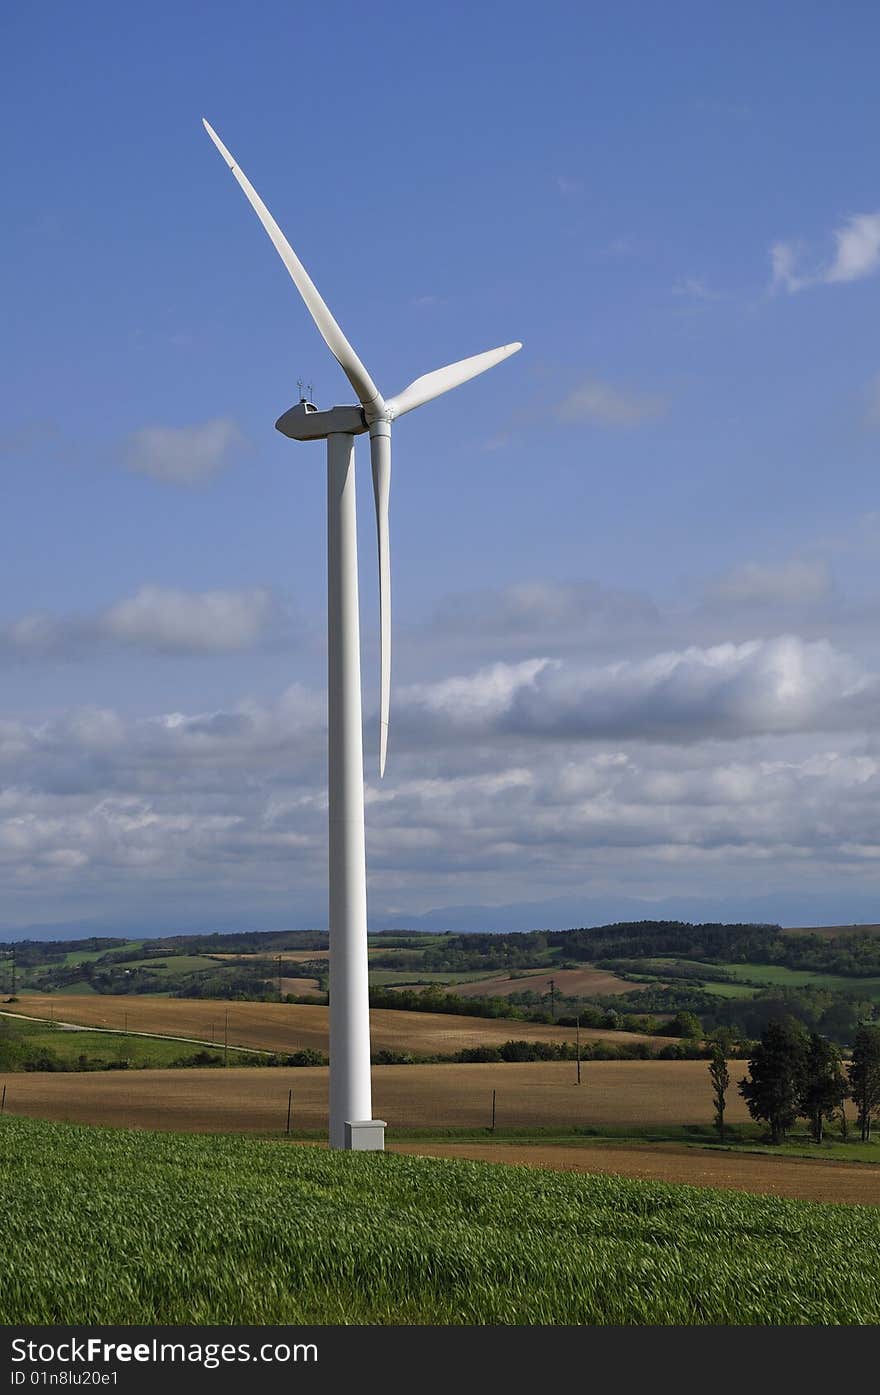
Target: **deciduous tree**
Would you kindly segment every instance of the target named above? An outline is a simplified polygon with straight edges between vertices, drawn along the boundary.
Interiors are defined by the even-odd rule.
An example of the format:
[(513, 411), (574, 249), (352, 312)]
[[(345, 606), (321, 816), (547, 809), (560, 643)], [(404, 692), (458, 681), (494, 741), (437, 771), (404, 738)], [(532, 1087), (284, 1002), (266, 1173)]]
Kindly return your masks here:
[(797, 1117), (805, 1080), (805, 1066), (809, 1039), (801, 1024), (791, 1019), (770, 1021), (749, 1062), (749, 1075), (740, 1081), (738, 1088), (746, 1102), (752, 1118), (769, 1124), (772, 1143), (781, 1143)]
[(848, 1071), (849, 1075), (850, 1095), (856, 1105), (862, 1142), (870, 1141), (872, 1115), (880, 1106), (880, 1026), (864, 1024), (856, 1031), (851, 1062)]
[(808, 1119), (813, 1140), (818, 1143), (822, 1142), (825, 1120), (831, 1118), (840, 1107), (848, 1092), (848, 1084), (842, 1072), (840, 1053), (836, 1046), (826, 1038), (817, 1033), (811, 1033), (805, 1059), (805, 1072), (803, 1088), (799, 1104), (799, 1113)]

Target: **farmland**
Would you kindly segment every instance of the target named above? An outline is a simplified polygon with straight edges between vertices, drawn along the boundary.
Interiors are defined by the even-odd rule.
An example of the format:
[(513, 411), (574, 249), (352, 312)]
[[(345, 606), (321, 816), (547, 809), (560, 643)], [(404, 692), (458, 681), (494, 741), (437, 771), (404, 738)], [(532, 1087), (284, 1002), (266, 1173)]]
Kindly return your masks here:
[(545, 971), (539, 970), (477, 978), (468, 983), (459, 983), (454, 991), (461, 997), (473, 996), (504, 997), (530, 992), (543, 997), (551, 993), (551, 982), (556, 995), (577, 999), (610, 996), (631, 992), (639, 987), (614, 973), (588, 965), (571, 969), (564, 968)]
[[(705, 1061), (594, 1061), (582, 1069), (583, 1085), (577, 1086), (574, 1063), (560, 1062), (376, 1067), (373, 1071), (374, 1112), (393, 1129), (482, 1129), (490, 1124), (492, 1091), (496, 1092), (497, 1124), (504, 1128), (644, 1128), (707, 1124), (711, 1118), (709, 1079)], [(320, 1067), (262, 1069), (233, 1067), (217, 1071), (168, 1070), (72, 1075), (31, 1073), (8, 1078), (7, 1111), (41, 1117), (186, 1132), (274, 1132), (283, 1124), (289, 1088), (294, 1090), (296, 1129), (326, 1131), (328, 1070)], [(731, 1089), (727, 1114), (729, 1124), (745, 1123), (749, 1118), (744, 1101)], [(745, 1063), (732, 1061), (729, 1068), (734, 1079), (745, 1073)]]
[(874, 1207), (821, 1205), (650, 1182), (402, 1155), (348, 1154), (248, 1139), (87, 1129), (6, 1117), (0, 1126), (5, 1222), (15, 1241), (15, 1262), (0, 1269), (0, 1320), (5, 1324), (251, 1324), (624, 1325), (873, 1324), (880, 1321), (880, 1212)]
[[(31, 994), (16, 1009), (30, 1016), (108, 1030), (150, 1033), (221, 1044), (228, 1027), (229, 1044), (282, 1053), (308, 1048), (327, 1053), (329, 1046), (329, 1010), (324, 1006), (263, 1002), (220, 1002), (212, 1000), (138, 996)], [(574, 1041), (573, 1029), (548, 1024), (440, 1014), (374, 1009), (370, 1013), (373, 1049), (434, 1055), (451, 1054), (465, 1047), (502, 1044), (513, 1036), (530, 1041)], [(582, 1040), (662, 1046), (665, 1039), (634, 1033), (593, 1028), (581, 1030)]]

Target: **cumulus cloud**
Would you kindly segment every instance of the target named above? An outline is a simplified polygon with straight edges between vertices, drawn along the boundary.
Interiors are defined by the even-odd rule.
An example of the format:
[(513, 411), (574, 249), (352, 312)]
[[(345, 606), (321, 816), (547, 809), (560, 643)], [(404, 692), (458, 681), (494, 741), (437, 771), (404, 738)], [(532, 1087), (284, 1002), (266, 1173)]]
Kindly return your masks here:
[(144, 586), (132, 597), (119, 602), (104, 613), (99, 622), (107, 636), (122, 643), (150, 651), (188, 653), (235, 651), (253, 646), (265, 631), (272, 608), (272, 596), (266, 588), (251, 588), (237, 591), (219, 590), (198, 593), (157, 586)]
[(133, 433), (124, 445), (124, 460), (129, 469), (173, 484), (190, 485), (204, 483), (231, 463), (245, 447), (245, 439), (235, 422), (229, 418), (215, 418), (202, 423), (180, 427), (145, 427)]
[(783, 288), (791, 294), (811, 285), (843, 283), (862, 279), (873, 274), (880, 269), (880, 211), (871, 213), (851, 215), (842, 226), (834, 230), (835, 254), (829, 262), (805, 273), (797, 269), (803, 250), (801, 244), (780, 241), (771, 245), (772, 289)]
[(663, 396), (655, 394), (641, 394), (593, 379), (587, 379), (552, 409), (558, 422), (567, 423), (584, 422), (601, 426), (632, 426), (660, 415), (666, 410), (667, 402)]
[(0, 626), (0, 659), (86, 658), (102, 651), (127, 648), (149, 653), (203, 654), (239, 651), (255, 646), (280, 624), (280, 608), (268, 587), (198, 592), (146, 584), (134, 594), (91, 616), (57, 615), (45, 611), (32, 613)]
[(627, 740), (689, 743), (708, 739), (734, 740), (760, 733), (854, 729), (870, 719), (880, 696), (880, 678), (865, 672), (854, 658), (835, 649), (826, 639), (809, 642), (790, 636), (665, 652), (642, 659), (585, 667), (545, 658), (514, 664), (495, 664), (474, 674), (401, 690), (398, 700), (398, 725), (433, 737), (472, 733), (564, 740)]
[[(874, 702), (846, 714), (852, 731), (808, 731), (810, 724), (864, 683), (865, 676), (832, 650), (781, 640), (774, 645), (657, 657), (654, 662), (586, 676), (542, 660), (481, 671), (401, 691), (392, 722), (393, 758), (385, 782), (367, 776), (367, 819), (372, 911), (405, 905), (415, 913), (447, 900), (452, 878), (459, 898), (497, 902), (600, 891), (607, 897), (730, 889), (746, 876), (751, 891), (786, 878), (823, 887), (834, 870), (874, 877), (880, 849), (880, 755)], [(243, 702), (227, 709), (129, 719), (107, 708), (80, 709), (40, 724), (0, 719), (0, 856), (7, 909), (38, 905), (45, 917), (57, 907), (143, 908), (156, 929), (175, 929), (182, 907), (201, 906), (201, 924), (209, 925), (233, 906), (244, 924), (302, 924), (303, 907), (322, 906), (326, 892), (326, 703), (324, 695), (297, 686), (272, 703)], [(725, 735), (741, 734), (737, 744), (717, 741), (719, 724), (706, 719), (715, 704), (731, 718)], [(545, 715), (522, 710), (525, 696)]]
[(508, 729), (556, 737), (605, 738), (691, 742), (709, 738), (738, 739), (750, 734), (858, 727), (875, 707), (880, 693), (878, 677), (864, 673), (854, 658), (838, 652), (827, 640), (806, 642), (792, 635), (657, 654), (645, 660), (619, 662), (596, 669), (547, 668), (530, 685), (518, 687), (503, 720)]

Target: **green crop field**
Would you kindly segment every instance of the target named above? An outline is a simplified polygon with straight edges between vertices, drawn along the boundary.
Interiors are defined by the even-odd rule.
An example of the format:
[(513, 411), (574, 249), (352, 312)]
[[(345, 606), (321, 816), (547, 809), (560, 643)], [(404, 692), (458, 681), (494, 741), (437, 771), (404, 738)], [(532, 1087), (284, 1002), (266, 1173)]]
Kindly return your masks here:
[(764, 986), (801, 987), (808, 985), (856, 995), (862, 999), (880, 1000), (880, 977), (856, 977), (831, 974), (808, 970), (794, 970), (784, 966), (734, 963), (726, 963), (716, 966), (726, 971), (738, 980)]
[(719, 983), (705, 980), (702, 985), (702, 990), (717, 997), (728, 998), (741, 998), (745, 999), (754, 997), (757, 990), (751, 985), (744, 983)]
[[(15, 1065), (4, 1048), (8, 1042), (33, 1054), (45, 1053), (58, 1064), (56, 1068), (70, 1070), (165, 1068), (190, 1062), (200, 1052), (215, 1058), (212, 1063), (223, 1064), (223, 1045), (203, 1046), (193, 1042), (95, 1030), (70, 1030), (48, 1023), (28, 1021), (2, 1015), (0, 1019), (0, 1068), (7, 1070), (22, 1069), (21, 1065)], [(263, 1064), (266, 1057), (259, 1053), (244, 1053), (235, 1049), (233, 1057), (237, 1065), (253, 1062)], [(41, 1064), (38, 1069), (49, 1069), (49, 1065)]]
[(620, 1178), (390, 1154), (345, 1154), (312, 1147), (238, 1138), (107, 1130), (9, 1117), (0, 1120), (0, 1165), (8, 1262), (0, 1267), (0, 1324), (19, 1324), (562, 1324), (865, 1325), (880, 1322), (880, 1208), (805, 1203)]

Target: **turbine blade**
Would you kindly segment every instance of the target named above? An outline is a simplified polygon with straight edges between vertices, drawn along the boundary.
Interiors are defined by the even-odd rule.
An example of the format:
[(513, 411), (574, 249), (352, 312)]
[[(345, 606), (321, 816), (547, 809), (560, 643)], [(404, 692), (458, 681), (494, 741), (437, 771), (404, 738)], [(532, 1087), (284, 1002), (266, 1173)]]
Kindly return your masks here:
[(371, 431), (371, 459), (377, 526), (380, 602), (380, 740), (379, 773), (382, 778), (385, 768), (390, 709), (391, 646), (391, 591), (389, 537), (389, 506), (391, 467), (391, 441), (389, 424), (383, 421), (375, 423)]
[(276, 222), (246, 177), (209, 123), (203, 118), (205, 128), (248, 199), (291, 276), (324, 340), (348, 378), (362, 406), (367, 407), (373, 406), (381, 411), (384, 405), (382, 397), (363, 364), (348, 341)]
[(521, 349), (522, 343), (516, 342), (471, 357), (434, 371), (415, 380), (400, 393), (388, 401), (386, 405), (392, 416), (397, 417), (443, 394), (491, 368)]

